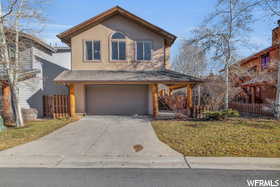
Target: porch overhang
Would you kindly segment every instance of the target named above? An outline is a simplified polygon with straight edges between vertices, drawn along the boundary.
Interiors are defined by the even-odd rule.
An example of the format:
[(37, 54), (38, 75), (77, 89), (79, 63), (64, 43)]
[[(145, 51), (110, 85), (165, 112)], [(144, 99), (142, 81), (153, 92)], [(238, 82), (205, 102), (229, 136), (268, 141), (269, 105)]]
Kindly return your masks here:
[(164, 84), (169, 86), (178, 85), (196, 84), (202, 82), (202, 80), (198, 78), (188, 75), (169, 70), (155, 71), (109, 71), (87, 70), (73, 70), (71, 71), (64, 71), (53, 80), (56, 82), (66, 84), (80, 83), (91, 84)]
[(180, 88), (187, 87), (187, 96), (188, 94), (187, 102), (189, 107), (192, 108), (192, 89), (194, 85), (202, 82), (202, 80), (198, 78), (184, 74), (173, 71), (168, 70), (156, 71), (109, 71), (87, 70), (74, 70), (70, 71), (64, 71), (54, 79), (55, 82), (69, 86), (70, 108), (71, 116), (76, 116), (75, 89), (76, 84), (96, 84), (94, 85), (103, 84), (110, 85), (119, 84), (117, 85), (125, 84), (129, 84), (133, 85), (138, 84), (148, 85), (151, 89), (152, 93), (152, 104), (153, 116), (156, 118), (159, 112), (158, 101), (158, 85), (163, 84), (170, 88)]

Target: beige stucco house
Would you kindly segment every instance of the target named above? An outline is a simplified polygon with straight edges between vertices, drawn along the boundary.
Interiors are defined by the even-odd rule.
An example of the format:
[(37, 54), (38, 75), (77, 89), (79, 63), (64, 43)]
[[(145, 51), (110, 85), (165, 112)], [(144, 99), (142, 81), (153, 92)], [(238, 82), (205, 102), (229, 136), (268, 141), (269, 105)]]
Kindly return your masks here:
[(70, 90), (70, 101), (71, 115), (76, 115), (76, 113), (94, 115), (132, 115), (137, 114), (142, 115), (153, 114), (155, 117), (158, 113), (158, 105), (157, 101), (158, 85), (161, 84), (172, 87), (188, 87), (188, 97), (189, 95), (188, 107), (192, 106), (191, 98), (192, 96), (191, 91), (194, 84), (201, 82), (197, 78), (169, 70), (170, 66), (170, 49), (176, 38), (176, 36), (152, 24), (117, 6), (86, 21), (58, 35), (58, 38), (71, 47), (71, 70), (65, 71), (55, 78), (56, 82), (69, 86)]

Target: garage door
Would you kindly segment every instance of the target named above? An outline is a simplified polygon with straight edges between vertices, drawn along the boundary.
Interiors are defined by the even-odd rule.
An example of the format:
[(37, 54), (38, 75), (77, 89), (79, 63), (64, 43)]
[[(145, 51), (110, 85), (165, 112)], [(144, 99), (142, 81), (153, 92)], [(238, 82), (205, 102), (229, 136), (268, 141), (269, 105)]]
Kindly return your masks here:
[(137, 114), (141, 115), (148, 114), (148, 86), (144, 85), (94, 85), (86, 87), (86, 103), (87, 114), (92, 115), (132, 115)]

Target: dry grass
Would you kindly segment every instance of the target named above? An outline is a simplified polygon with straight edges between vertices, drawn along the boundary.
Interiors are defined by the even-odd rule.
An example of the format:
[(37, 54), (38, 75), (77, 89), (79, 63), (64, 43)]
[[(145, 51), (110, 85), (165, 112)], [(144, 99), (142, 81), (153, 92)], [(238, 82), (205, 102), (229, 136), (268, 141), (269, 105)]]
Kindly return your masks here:
[(186, 156), (219, 156), (242, 157), (240, 156), (249, 157), (280, 157), (280, 121), (261, 119), (246, 119), (238, 118), (225, 121), (154, 121), (152, 125), (157, 135), (161, 141), (167, 144), (172, 148)]
[(28, 122), (24, 128), (9, 128), (6, 130), (2, 132), (0, 132), (0, 150), (2, 150), (16, 146), (22, 144), (35, 140), (52, 132), (59, 128), (60, 128), (66, 125), (71, 122), (76, 121), (76, 119), (63, 119), (59, 120), (58, 119), (54, 120), (44, 120)]

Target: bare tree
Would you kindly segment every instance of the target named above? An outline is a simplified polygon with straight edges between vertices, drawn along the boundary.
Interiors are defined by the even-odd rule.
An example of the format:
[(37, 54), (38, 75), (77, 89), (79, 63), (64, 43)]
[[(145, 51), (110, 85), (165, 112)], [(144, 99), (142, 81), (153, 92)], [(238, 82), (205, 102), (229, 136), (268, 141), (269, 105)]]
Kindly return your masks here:
[[(198, 47), (192, 44), (190, 41), (184, 40), (180, 48), (179, 53), (175, 58), (175, 59), (172, 65), (174, 70), (182, 73), (197, 77), (200, 77), (206, 72), (207, 68), (207, 63), (204, 51), (203, 51)], [(201, 97), (200, 91), (202, 86), (198, 85), (196, 90), (197, 92), (197, 105), (200, 105)]]
[(244, 0), (217, 0), (217, 4), (215, 10), (203, 21), (202, 25), (197, 28), (193, 30), (193, 35), (192, 42), (196, 44), (208, 54), (214, 62), (223, 64), (225, 76), (224, 77), (226, 86), (225, 89), (225, 98), (224, 96), (225, 109), (228, 109), (230, 81), (229, 76), (229, 69), (230, 65), (235, 63), (238, 57), (238, 46), (246, 44), (248, 40), (248, 36), (247, 33), (252, 30), (250, 27), (253, 22), (253, 9), (256, 5), (256, 1)]
[[(216, 75), (211, 73), (207, 76), (203, 78), (203, 82), (204, 81), (201, 85), (201, 96), (202, 94), (201, 101), (202, 105), (207, 105), (212, 107), (213, 109), (218, 110), (223, 108), (224, 102), (225, 93), (224, 90), (226, 89), (226, 85), (225, 85), (221, 75)], [(234, 99), (234, 97), (242, 92), (242, 89), (239, 87), (231, 86), (230, 88), (229, 97), (230, 99)]]
[[(23, 127), (24, 125), (21, 109), (19, 102), (18, 82), (22, 72), (22, 68), (20, 60), (20, 51), (23, 50), (25, 43), (20, 36), (22, 31), (31, 29), (36, 26), (36, 23), (41, 23), (45, 20), (43, 14), (41, 3), (44, 1), (38, 0), (9, 0), (5, 2), (6, 7), (4, 11), (2, 9), (2, 5), (0, 8), (0, 25), (1, 59), (3, 66), (3, 71), (6, 77), (7, 81), (10, 86), (11, 90), (11, 94), (12, 106), (14, 110), (14, 115), (17, 127)], [(8, 12), (4, 14), (3, 12)]]
[(256, 3), (259, 3), (256, 5), (259, 5), (264, 8), (264, 9), (267, 13), (267, 11), (269, 12), (271, 16), (275, 16), (279, 17), (280, 15), (280, 0), (256, 0)]
[(172, 65), (173, 65), (173, 69), (179, 72), (194, 76), (200, 76), (204, 73), (207, 68), (207, 65), (205, 55), (203, 51), (198, 47), (191, 44), (190, 41), (184, 40), (180, 48), (179, 53), (175, 58), (175, 59)]

